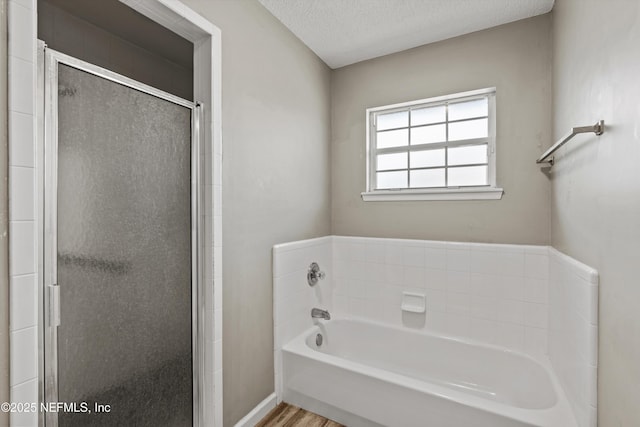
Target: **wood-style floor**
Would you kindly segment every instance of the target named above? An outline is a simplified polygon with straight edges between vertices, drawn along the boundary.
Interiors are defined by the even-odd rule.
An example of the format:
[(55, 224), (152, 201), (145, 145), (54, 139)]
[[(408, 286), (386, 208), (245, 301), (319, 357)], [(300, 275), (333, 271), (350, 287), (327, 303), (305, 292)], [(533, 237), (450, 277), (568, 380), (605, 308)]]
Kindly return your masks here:
[(292, 405), (287, 404), (283, 402), (266, 415), (255, 427), (346, 427), (335, 422)]

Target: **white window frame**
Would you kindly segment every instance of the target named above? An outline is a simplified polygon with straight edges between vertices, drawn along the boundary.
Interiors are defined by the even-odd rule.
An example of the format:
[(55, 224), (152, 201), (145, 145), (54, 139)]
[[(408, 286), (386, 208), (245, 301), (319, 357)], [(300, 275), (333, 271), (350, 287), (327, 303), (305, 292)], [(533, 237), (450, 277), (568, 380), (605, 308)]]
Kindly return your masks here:
[[(417, 200), (500, 200), (504, 192), (502, 188), (497, 187), (496, 180), (496, 88), (493, 87), (402, 103), (371, 108), (366, 109), (366, 191), (360, 194), (364, 201), (394, 201)], [(375, 163), (377, 151), (375, 147), (376, 130), (375, 125), (377, 115), (447, 104), (451, 102), (461, 102), (488, 97), (488, 135), (486, 139), (488, 144), (488, 186), (474, 186), (434, 188), (375, 189), (376, 171)], [(466, 145), (475, 140), (465, 140), (461, 142), (437, 144), (439, 146), (447, 146)]]

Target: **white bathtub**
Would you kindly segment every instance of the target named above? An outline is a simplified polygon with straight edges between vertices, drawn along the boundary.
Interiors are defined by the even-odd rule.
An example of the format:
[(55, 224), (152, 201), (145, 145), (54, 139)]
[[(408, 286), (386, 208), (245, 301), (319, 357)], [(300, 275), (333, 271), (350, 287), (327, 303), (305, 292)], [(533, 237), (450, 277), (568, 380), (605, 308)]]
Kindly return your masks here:
[[(523, 426), (556, 427), (576, 427), (575, 421), (563, 392), (549, 367), (523, 354), (502, 348), (423, 332), (417, 332), (361, 320), (336, 319), (316, 325), (283, 346), (283, 399), (352, 427), (362, 426), (479, 427), (518, 427)], [(318, 332), (323, 335), (323, 344), (319, 347), (315, 344)]]

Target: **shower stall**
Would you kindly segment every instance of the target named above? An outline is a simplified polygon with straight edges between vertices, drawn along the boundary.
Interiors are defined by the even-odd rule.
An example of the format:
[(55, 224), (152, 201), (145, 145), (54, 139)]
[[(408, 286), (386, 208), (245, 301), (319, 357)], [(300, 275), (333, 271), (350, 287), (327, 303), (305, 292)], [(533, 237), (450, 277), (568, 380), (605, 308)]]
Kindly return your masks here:
[(41, 155), (43, 195), (40, 208), (44, 219), (40, 232), (44, 249), (39, 259), (44, 273), (41, 296), (42, 318), (41, 336), (42, 402), (50, 407), (41, 414), (40, 423), (49, 426), (102, 426), (125, 425), (148, 426), (198, 426), (201, 359), (199, 320), (202, 302), (199, 283), (199, 197), (199, 105), (123, 76), (45, 47), (41, 42), (39, 50), (39, 78), (42, 121), (40, 131), (43, 148)]

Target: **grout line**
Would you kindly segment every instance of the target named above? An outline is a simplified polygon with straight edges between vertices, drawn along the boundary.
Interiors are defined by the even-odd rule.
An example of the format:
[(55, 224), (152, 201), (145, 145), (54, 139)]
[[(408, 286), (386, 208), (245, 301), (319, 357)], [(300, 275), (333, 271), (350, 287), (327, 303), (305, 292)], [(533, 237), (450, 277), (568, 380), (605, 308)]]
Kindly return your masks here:
[(37, 328), (38, 325), (37, 324), (35, 325), (27, 326), (19, 329), (11, 330), (11, 333), (16, 333), (24, 331), (30, 329), (34, 328), (33, 329)]
[[(8, 54), (7, 56), (9, 59), (18, 60), (22, 61), (33, 66), (36, 65), (34, 60), (28, 60), (21, 57), (17, 56), (13, 54)], [(35, 114), (22, 112), (21, 113), (29, 115), (33, 115)], [(20, 111), (9, 109), (9, 111), (19, 112)]]
[[(25, 116), (32, 118), (36, 115), (32, 113), (26, 113), (21, 111), (11, 110), (13, 113)], [(20, 59), (19, 57), (18, 59)]]
[(25, 6), (21, 4), (14, 0), (8, 0), (8, 3), (19, 7), (29, 12), (33, 12), (33, 9)]
[(14, 279), (27, 277), (32, 276), (35, 278), (37, 277), (37, 273), (35, 272), (31, 273), (25, 273), (14, 275), (10, 275), (10, 279)]
[(36, 381), (38, 380), (38, 376), (36, 376), (31, 378), (16, 384), (10, 386), (10, 388), (14, 389), (13, 388), (21, 386), (27, 383), (32, 381)]

